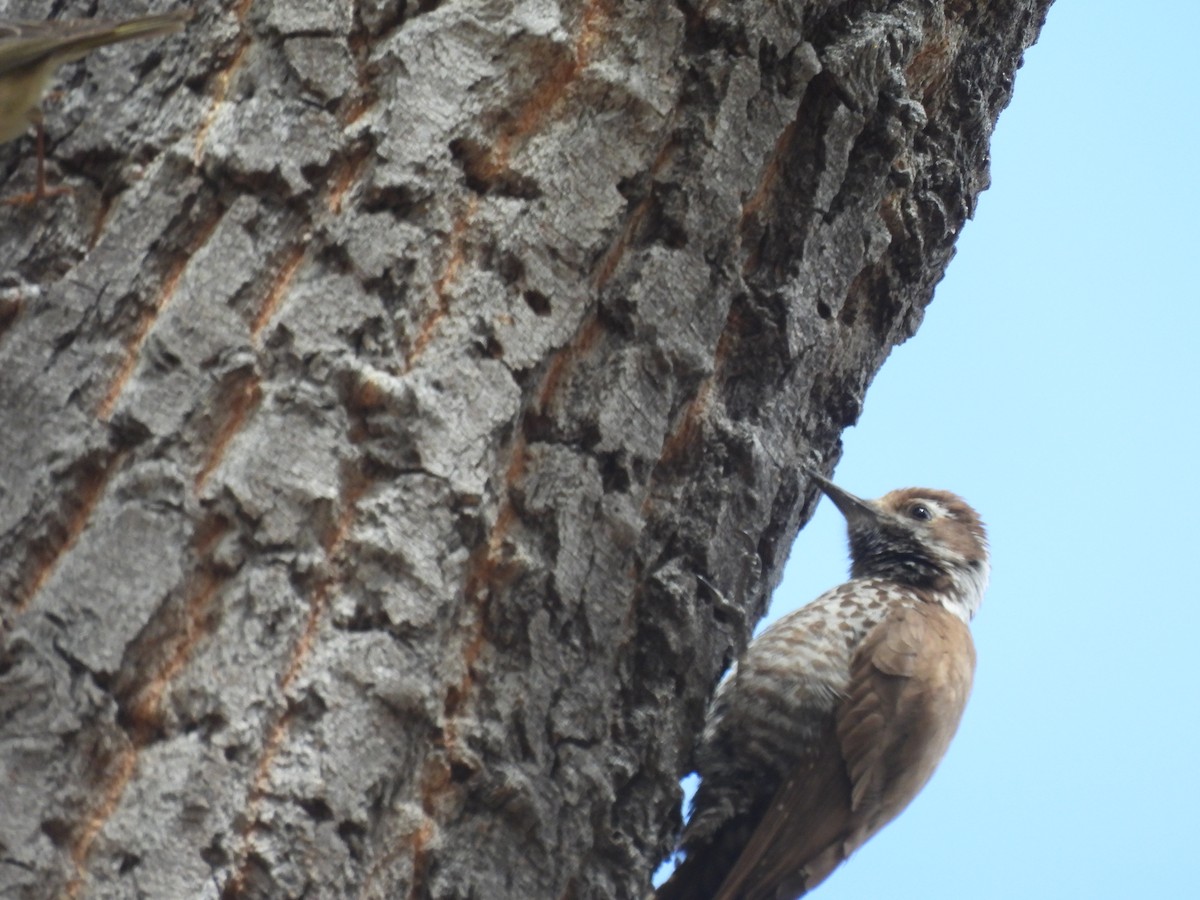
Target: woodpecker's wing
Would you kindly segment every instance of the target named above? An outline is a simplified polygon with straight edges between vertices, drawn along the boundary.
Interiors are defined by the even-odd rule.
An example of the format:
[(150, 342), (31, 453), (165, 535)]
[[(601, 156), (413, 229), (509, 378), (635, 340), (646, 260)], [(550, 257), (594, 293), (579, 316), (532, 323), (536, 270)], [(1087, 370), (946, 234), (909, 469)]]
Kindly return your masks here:
[(851, 802), (856, 831), (845, 838), (847, 856), (906, 807), (933, 774), (957, 728), (970, 693), (975, 662), (974, 646), (966, 624), (935, 602), (899, 608), (867, 636), (853, 662), (848, 695), (838, 711), (837, 734), (852, 786)]
[(818, 885), (845, 859), (908, 804), (932, 774), (956, 728), (969, 692), (974, 665), (974, 651), (967, 626), (939, 605), (922, 603), (897, 607), (865, 637), (852, 660), (849, 683), (817, 759), (796, 772), (781, 787), (714, 900), (789, 900)]

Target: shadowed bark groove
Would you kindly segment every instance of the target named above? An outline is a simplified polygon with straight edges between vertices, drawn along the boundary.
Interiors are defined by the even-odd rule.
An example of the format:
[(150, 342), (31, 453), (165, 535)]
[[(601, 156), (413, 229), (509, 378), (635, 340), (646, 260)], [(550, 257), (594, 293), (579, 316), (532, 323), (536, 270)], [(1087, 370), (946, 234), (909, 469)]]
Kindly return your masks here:
[[(817, 0), (747, 4), (581, 0), (323, 4), (246, 2), (202, 7), (184, 34), (154, 47), (115, 47), (63, 72), (64, 95), (47, 108), (51, 168), (75, 193), (0, 214), (0, 663), (0, 767), (9, 786), (0, 820), (0, 892), (7, 896), (636, 898), (673, 841), (678, 788), (710, 689), (762, 613), (795, 533), (810, 512), (796, 466), (834, 456), (889, 348), (913, 334), (987, 177), (988, 139), (1050, 0)], [(4, 194), (26, 189), (33, 172), (28, 140), (0, 146)], [(4, 15), (36, 18), (43, 6), (13, 0)]]

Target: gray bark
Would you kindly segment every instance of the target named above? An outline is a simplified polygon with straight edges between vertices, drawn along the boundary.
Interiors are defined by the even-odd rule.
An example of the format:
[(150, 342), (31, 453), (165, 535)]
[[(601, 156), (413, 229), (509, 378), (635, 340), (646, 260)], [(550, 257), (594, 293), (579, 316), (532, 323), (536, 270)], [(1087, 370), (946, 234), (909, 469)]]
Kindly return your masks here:
[[(763, 611), (795, 534), (812, 507), (798, 464), (830, 464), (889, 348), (913, 334), (986, 178), (989, 135), (1050, 0), (827, 0), (718, 4), (554, 0), (384, 3), (246, 2), (203, 6), (183, 37), (104, 50), (62, 72), (63, 97), (46, 107), (52, 169), (75, 193), (28, 209), (0, 208), (0, 824), (0, 896), (633, 898), (642, 895), (678, 824), (678, 789), (711, 687)], [(33, 158), (27, 141), (0, 147), (3, 194), (28, 189)], [(43, 4), (12, 2), (4, 15), (42, 16)], [(130, 15), (129, 6), (100, 3), (99, 15)]]

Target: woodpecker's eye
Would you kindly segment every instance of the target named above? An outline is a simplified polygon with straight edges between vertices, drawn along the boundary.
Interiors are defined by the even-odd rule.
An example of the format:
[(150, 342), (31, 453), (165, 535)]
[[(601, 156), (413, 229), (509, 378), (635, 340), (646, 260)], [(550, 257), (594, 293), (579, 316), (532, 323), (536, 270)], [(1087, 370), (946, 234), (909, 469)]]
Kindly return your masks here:
[(925, 521), (930, 521), (933, 517), (931, 511), (925, 504), (914, 504), (910, 510), (910, 515), (915, 519)]

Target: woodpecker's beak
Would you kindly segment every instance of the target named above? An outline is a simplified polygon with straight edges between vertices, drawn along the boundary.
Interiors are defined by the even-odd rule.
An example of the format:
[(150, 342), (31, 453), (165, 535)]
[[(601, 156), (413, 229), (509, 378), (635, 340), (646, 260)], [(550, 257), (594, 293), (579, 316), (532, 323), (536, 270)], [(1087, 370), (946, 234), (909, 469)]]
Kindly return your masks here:
[(858, 524), (867, 525), (877, 523), (880, 517), (880, 513), (873, 504), (854, 495), (842, 489), (811, 469), (807, 469), (807, 473), (819, 486), (824, 493), (829, 497), (845, 518), (848, 525), (852, 527)]

